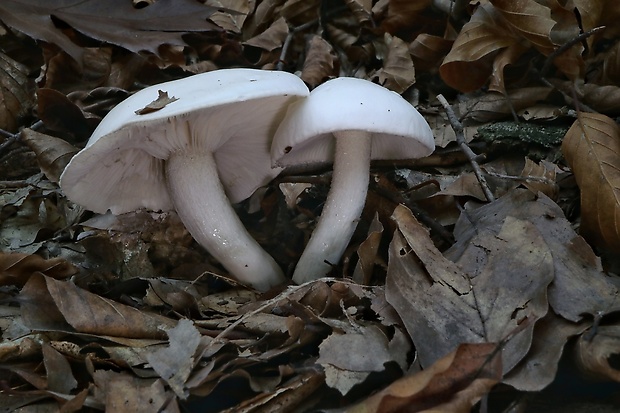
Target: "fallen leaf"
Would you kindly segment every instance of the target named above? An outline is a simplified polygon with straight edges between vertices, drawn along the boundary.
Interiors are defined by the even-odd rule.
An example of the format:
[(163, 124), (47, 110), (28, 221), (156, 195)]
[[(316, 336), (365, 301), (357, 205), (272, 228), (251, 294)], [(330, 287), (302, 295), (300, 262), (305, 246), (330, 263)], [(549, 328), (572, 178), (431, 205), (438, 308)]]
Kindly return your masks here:
[(578, 185), (581, 191), (581, 218), (580, 233), (594, 245), (614, 251), (620, 251), (620, 129), (614, 120), (602, 114), (581, 113), (567, 133), (562, 144), (562, 151), (575, 176)]
[(41, 3), (36, 0), (4, 0), (0, 5), (0, 19), (7, 25), (35, 39), (58, 45), (79, 63), (82, 62), (83, 49), (54, 24), (53, 18), (63, 21), (81, 33), (100, 41), (118, 45), (136, 53), (146, 50), (158, 56), (161, 44), (186, 45), (181, 36), (188, 32), (218, 30), (217, 26), (207, 21), (210, 15), (217, 10), (192, 0), (181, 0), (175, 1), (161, 0), (143, 8), (136, 8), (127, 0), (112, 0), (102, 3), (96, 0), (79, 1), (75, 0), (65, 0), (48, 3)]
[(316, 35), (311, 37), (307, 44), (306, 56), (301, 73), (301, 79), (312, 87), (314, 87), (322, 83), (334, 74), (334, 63), (335, 61), (334, 52), (331, 45), (324, 39), (320, 36)]
[(379, 84), (395, 92), (400, 94), (407, 90), (412, 85), (415, 83), (415, 69), (406, 43), (401, 39), (395, 36), (392, 36), (386, 33), (384, 36), (384, 42), (387, 47), (387, 51), (383, 61), (382, 67), (373, 77), (378, 78)]
[(78, 269), (65, 260), (58, 258), (54, 258), (47, 260), (37, 255), (24, 254), (18, 253), (4, 253), (0, 252), (0, 285), (10, 285), (23, 286), (34, 273), (41, 273), (53, 278), (61, 279), (70, 277), (78, 272)]
[(358, 404), (346, 409), (346, 413), (376, 413), (423, 412), (468, 413), (483, 395), (487, 393), (502, 378), (501, 353), (496, 344), (490, 343), (482, 344), (461, 344), (454, 351), (438, 360), (423, 371), (397, 380), (384, 389)]
[(34, 99), (33, 95), (29, 89), (28, 75), (28, 71), (27, 67), (14, 60), (0, 51), (0, 128), (11, 132), (15, 132), (22, 118), (27, 114)]
[(613, 325), (599, 326), (594, 326), (579, 337), (576, 345), (574, 358), (580, 368), (590, 377), (601, 380), (612, 380), (620, 383), (620, 369), (613, 360), (620, 356), (620, 326), (616, 324)]
[(19, 296), (24, 324), (33, 330), (52, 331), (56, 330), (67, 331), (72, 331), (103, 336), (142, 339), (160, 339), (164, 334), (163, 329), (174, 324), (173, 320), (118, 303), (82, 289), (69, 282), (58, 281), (40, 274), (33, 274), (23, 288)]
[(158, 111), (165, 107), (169, 104), (178, 100), (178, 98), (174, 97), (169, 97), (168, 92), (164, 91), (158, 90), (158, 97), (153, 101), (145, 106), (145, 107), (135, 111), (135, 114), (142, 115)]
[(58, 183), (60, 176), (71, 159), (79, 150), (75, 147), (62, 139), (45, 134), (27, 128), (22, 131), (22, 139), (36, 155), (41, 170), (51, 182)]
[(391, 244), (386, 289), (386, 298), (401, 316), (416, 347), (421, 365), (425, 367), (449, 353), (461, 343), (504, 342), (502, 354), (504, 373), (509, 372), (526, 354), (530, 346), (535, 322), (548, 312), (547, 287), (553, 278), (553, 263), (552, 256), (539, 231), (529, 222), (507, 217), (498, 233), (492, 233), (481, 225), (457, 263), (451, 262), (435, 249), (428, 233), (405, 207), (399, 205), (392, 216), (399, 228)]

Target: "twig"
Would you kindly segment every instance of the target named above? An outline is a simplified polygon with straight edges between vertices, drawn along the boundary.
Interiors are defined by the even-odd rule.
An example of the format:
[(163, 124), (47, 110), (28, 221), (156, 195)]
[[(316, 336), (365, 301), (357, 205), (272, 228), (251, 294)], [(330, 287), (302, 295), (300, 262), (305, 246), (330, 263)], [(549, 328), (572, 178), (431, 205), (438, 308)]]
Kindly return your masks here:
[(599, 26), (575, 36), (575, 37), (559, 47), (549, 54), (546, 59), (540, 72), (540, 77), (545, 78), (547, 73), (556, 57), (563, 53), (578, 43), (599, 32), (605, 30), (606, 26)]
[[(313, 20), (300, 25), (295, 27), (289, 27), (289, 31), (285, 40), (283, 44), (279, 59), (275, 69), (279, 71), (283, 70), (286, 59), (286, 56), (294, 35), (313, 26), (317, 24), (321, 21), (321, 17)], [(342, 6), (331, 11), (323, 17), (329, 17), (335, 14), (339, 13), (344, 10), (348, 10), (348, 6)]]
[[(15, 134), (12, 134), (6, 131), (2, 130), (2, 134), (7, 137), (5, 141), (0, 145), (0, 154), (7, 148), (17, 141), (21, 139), (22, 130)], [(29, 129), (35, 130), (39, 129), (43, 126), (43, 122), (40, 120), (30, 126)]]
[(472, 151), (465, 141), (465, 138), (463, 130), (463, 126), (456, 116), (452, 108), (443, 95), (439, 94), (437, 98), (442, 105), (447, 115), (451, 125), (456, 135), (456, 141), (460, 149), (466, 156), (473, 169), (475, 175), (479, 182), (485, 196), (488, 201), (491, 202), (495, 200), (494, 196), (489, 187), (478, 163), (480, 157)]

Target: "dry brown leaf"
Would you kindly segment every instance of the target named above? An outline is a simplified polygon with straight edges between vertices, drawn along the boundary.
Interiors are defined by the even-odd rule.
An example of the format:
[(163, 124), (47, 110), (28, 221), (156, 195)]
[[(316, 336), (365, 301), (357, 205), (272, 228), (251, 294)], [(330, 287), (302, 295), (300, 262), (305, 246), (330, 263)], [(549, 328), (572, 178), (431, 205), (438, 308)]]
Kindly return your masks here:
[(254, 47), (268, 51), (272, 51), (281, 47), (288, 34), (289, 29), (284, 18), (279, 18), (264, 31), (244, 42), (244, 45)]
[(379, 219), (378, 213), (376, 213), (370, 225), (367, 238), (360, 244), (357, 251), (358, 261), (355, 267), (353, 275), (353, 280), (359, 284), (368, 285), (372, 277), (374, 266), (377, 260), (378, 251), (384, 228)]
[(56, 90), (47, 88), (39, 88), (37, 91), (37, 114), (48, 129), (55, 131), (68, 133), (74, 137), (76, 141), (82, 142), (88, 139), (93, 131), (95, 126), (87, 120), (81, 109), (75, 104), (68, 99), (66, 95)]
[(556, 165), (544, 160), (537, 164), (529, 158), (526, 158), (524, 167), (521, 173), (522, 177), (526, 178), (522, 184), (535, 193), (540, 191), (550, 198), (555, 200), (559, 192), (559, 188), (556, 182), (556, 173), (559, 169)]
[(0, 52), (0, 128), (12, 132), (16, 131), (22, 117), (28, 113), (34, 100), (34, 96), (29, 90), (28, 71), (27, 67), (19, 63), (3, 53)]
[(399, 228), (390, 247), (390, 258), (386, 283), (386, 298), (401, 316), (416, 347), (421, 365), (425, 367), (447, 354), (461, 343), (497, 342), (507, 340), (503, 347), (502, 362), (505, 373), (511, 370), (526, 354), (530, 346), (535, 322), (548, 312), (547, 287), (553, 278), (553, 263), (552, 256), (539, 231), (531, 223), (509, 217), (505, 219), (499, 232), (493, 233), (482, 226), (477, 227), (478, 232), (456, 263), (445, 258), (434, 246), (426, 230), (404, 206), (398, 206), (392, 215)]
[(169, 338), (169, 346), (157, 350), (151, 353), (147, 353), (146, 358), (148, 362), (155, 371), (170, 387), (181, 400), (187, 399), (189, 393), (185, 385), (192, 371), (199, 361), (201, 353), (205, 344), (201, 335), (192, 322), (187, 319), (181, 319), (174, 328), (167, 330)]
[(524, 0), (520, 1), (506, 0), (490, 0), (497, 11), (501, 13), (505, 20), (510, 25), (511, 29), (515, 31), (523, 38), (530, 42), (537, 49), (546, 56), (553, 51), (554, 47), (550, 37), (551, 30), (557, 24), (551, 17), (551, 10), (534, 0)]
[(449, 40), (441, 37), (425, 33), (421, 33), (409, 44), (408, 48), (414, 62), (416, 68), (420, 70), (429, 70), (436, 71), (438, 64), (448, 53), (453, 44), (453, 40)]
[(456, 260), (469, 247), (479, 228), (483, 227), (498, 233), (507, 217), (512, 217), (530, 222), (538, 228), (553, 255), (554, 279), (548, 290), (549, 302), (555, 312), (570, 321), (579, 322), (596, 314), (612, 312), (619, 308), (618, 300), (619, 290), (602, 271), (600, 261), (583, 238), (577, 235), (557, 204), (542, 194), (535, 194), (526, 189), (517, 188), (493, 202), (480, 207), (474, 204), (467, 205), (466, 213), (462, 214), (454, 229), (454, 234), (457, 241), (445, 254), (449, 259)]
[(58, 183), (61, 174), (70, 160), (79, 150), (75, 147), (64, 140), (32, 130), (27, 128), (22, 131), (22, 139), (36, 155), (41, 170), (51, 182)]
[(603, 114), (581, 113), (578, 118), (567, 132), (562, 144), (562, 151), (575, 176), (578, 185), (581, 191), (581, 221), (580, 232), (587, 240), (600, 247), (613, 251), (620, 251), (620, 130), (616, 122)]
[(502, 371), (500, 352), (496, 344), (488, 343), (482, 344), (461, 344), (455, 350), (421, 372), (399, 379), (384, 389), (358, 404), (345, 410), (348, 413), (373, 413), (426, 412), (465, 413), (470, 412), (473, 405), (501, 379)]
[(41, 273), (53, 278), (62, 279), (70, 277), (78, 272), (77, 268), (65, 260), (60, 258), (54, 258), (47, 260), (37, 255), (33, 255), (17, 253), (0, 253), (0, 285), (10, 285), (21, 286), (25, 284), (33, 273)]
[(497, 52), (517, 42), (516, 36), (505, 28), (507, 24), (495, 8), (490, 3), (482, 3), (477, 8), (470, 20), (464, 25), (439, 69), (442, 79), (451, 87), (464, 92), (477, 90), (485, 84), (492, 73), (492, 62)]
[(320, 0), (286, 0), (286, 1), (280, 10), (280, 15), (286, 19), (286, 21), (296, 26), (318, 18), (319, 16)]
[(115, 411), (119, 412), (126, 411), (148, 413), (146, 412), (176, 413), (180, 412), (176, 401), (169, 392), (165, 389), (163, 381), (159, 379), (142, 378), (134, 376), (124, 372), (117, 372), (110, 370), (97, 369), (93, 375), (94, 381), (95, 399), (104, 406), (106, 411)]
[(395, 34), (402, 29), (410, 29), (419, 17), (420, 12), (421, 12), (431, 5), (432, 0), (389, 0), (386, 18), (381, 23), (381, 29), (391, 34)]
[(247, 17), (250, 13), (254, 2), (249, 0), (208, 0), (203, 3), (207, 6), (213, 7), (217, 9), (221, 9), (224, 11), (215, 11), (208, 19), (224, 30), (225, 30), (235, 33), (240, 33)]
[(620, 355), (620, 325), (616, 325), (594, 326), (583, 334), (580, 337), (575, 348), (575, 353), (574, 357), (579, 367), (590, 376), (597, 379), (610, 380), (620, 382), (620, 368), (612, 361)]
[(334, 74), (334, 68), (335, 56), (331, 45), (324, 39), (318, 35), (314, 35), (310, 39), (307, 45), (306, 58), (304, 62), (300, 78), (313, 88), (322, 83)]
[(146, 105), (145, 107), (135, 111), (136, 114), (141, 115), (147, 114), (158, 111), (162, 109), (168, 105), (178, 100), (179, 99), (173, 96), (169, 96), (167, 91), (158, 90), (158, 98)]
[(73, 389), (77, 387), (78, 383), (73, 374), (69, 362), (64, 356), (49, 345), (45, 343), (42, 346), (43, 360), (47, 375), (48, 390), (69, 395)]
[[(503, 382), (523, 391), (541, 391), (555, 380), (559, 362), (568, 339), (581, 333), (591, 324), (587, 321), (576, 323), (565, 320), (551, 311), (536, 324), (531, 348), (526, 357), (510, 372), (503, 378)], [(539, 368), (542, 364), (546, 368)]]
[(378, 83), (391, 90), (401, 94), (415, 83), (415, 71), (411, 57), (406, 43), (401, 39), (395, 36), (391, 36), (387, 32), (384, 36), (384, 41), (387, 48), (386, 55), (383, 60), (383, 66), (373, 77), (378, 78)]
[(552, 88), (544, 87), (526, 87), (508, 91), (508, 95), (496, 92), (490, 92), (478, 97), (471, 98), (460, 103), (457, 107), (461, 117), (484, 123), (500, 119), (505, 118), (511, 114), (513, 109), (517, 112), (534, 105), (538, 102), (546, 100), (552, 92)]
[(326, 378), (326, 384), (330, 387), (338, 390), (341, 394), (345, 395), (357, 384), (364, 382), (371, 373), (385, 370), (384, 364), (389, 362), (393, 359), (388, 348), (389, 342), (385, 334), (375, 326), (364, 327), (357, 325), (357, 331), (347, 331), (346, 333), (334, 332), (319, 345), (319, 357), (316, 362), (323, 366)]
[(6, 25), (26, 34), (34, 39), (56, 44), (80, 64), (83, 60), (83, 49), (75, 43), (59, 28), (54, 23), (52, 15), (81, 33), (98, 40), (118, 45), (134, 52), (148, 51), (158, 56), (161, 44), (186, 45), (181, 36), (187, 32), (215, 30), (219, 28), (206, 20), (216, 9), (202, 4), (193, 0), (159, 1), (140, 9), (133, 7), (130, 1), (120, 0), (110, 0), (103, 3), (96, 0), (79, 1), (73, 0), (45, 3), (34, 0), (3, 0), (0, 4), (0, 18)]
[(523, 53), (527, 51), (527, 47), (520, 43), (515, 43), (499, 52), (493, 62), (493, 67), (489, 85), (488, 87), (490, 91), (501, 92), (499, 93), (506, 94), (504, 70), (506, 66), (514, 64), (520, 58)]
[(175, 324), (173, 320), (115, 302), (82, 289), (69, 282), (58, 281), (40, 274), (34, 274), (22, 289), (19, 298), (21, 303), (23, 323), (33, 330), (52, 331), (56, 330), (67, 331), (73, 331), (104, 336), (120, 337), (136, 339), (159, 339), (165, 336), (164, 329)]

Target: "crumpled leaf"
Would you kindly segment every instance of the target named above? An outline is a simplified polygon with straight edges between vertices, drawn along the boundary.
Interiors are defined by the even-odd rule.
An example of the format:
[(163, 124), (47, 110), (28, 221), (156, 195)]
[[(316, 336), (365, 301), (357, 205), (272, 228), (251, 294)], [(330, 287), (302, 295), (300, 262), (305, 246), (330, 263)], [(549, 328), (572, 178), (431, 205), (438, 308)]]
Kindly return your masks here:
[(345, 410), (348, 413), (383, 413), (412, 412), (426, 412), (465, 413), (470, 412), (473, 405), (501, 379), (502, 371), (500, 352), (496, 344), (489, 343), (481, 344), (461, 344), (454, 351), (437, 361), (426, 369), (415, 374), (407, 376), (396, 381), (384, 389), (358, 404)]
[(562, 151), (575, 176), (578, 185), (581, 191), (581, 220), (580, 233), (591, 242), (598, 246), (614, 251), (620, 251), (620, 129), (613, 119), (601, 114), (581, 113), (567, 133), (562, 144)]
[(3, 0), (0, 4), (0, 19), (8, 26), (16, 29), (35, 39), (55, 44), (60, 47), (78, 62), (82, 62), (83, 49), (75, 43), (60, 29), (54, 23), (52, 16), (66, 23), (79, 32), (98, 40), (118, 45), (133, 52), (148, 51), (159, 56), (159, 48), (162, 44), (185, 45), (181, 35), (189, 32), (218, 30), (217, 26), (207, 20), (217, 9), (193, 0), (160, 0), (144, 8), (136, 8), (127, 0), (111, 0), (104, 2), (93, 0), (58, 0), (51, 2), (41, 2), (37, 0)]
[(548, 312), (547, 287), (553, 278), (553, 263), (552, 256), (539, 231), (529, 222), (507, 217), (498, 233), (493, 233), (481, 226), (456, 264), (444, 257), (433, 245), (428, 233), (405, 207), (399, 205), (392, 216), (399, 228), (390, 247), (390, 258), (386, 283), (386, 297), (403, 319), (415, 345), (421, 365), (425, 367), (449, 353), (461, 343), (500, 342), (505, 341), (502, 355), (504, 372), (510, 371), (526, 354), (530, 346), (535, 322)]

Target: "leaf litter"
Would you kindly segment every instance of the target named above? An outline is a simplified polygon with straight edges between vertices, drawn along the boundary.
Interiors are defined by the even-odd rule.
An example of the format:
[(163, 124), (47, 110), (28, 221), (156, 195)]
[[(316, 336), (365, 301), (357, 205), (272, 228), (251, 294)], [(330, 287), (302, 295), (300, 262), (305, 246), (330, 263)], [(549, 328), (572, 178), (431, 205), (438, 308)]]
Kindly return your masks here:
[[(582, 387), (604, 389), (605, 381), (618, 382), (618, 327), (618, 159), (616, 115), (620, 114), (618, 32), (613, 23), (620, 14), (614, 2), (483, 1), (476, 3), (432, 1), (349, 1), (327, 5), (317, 1), (185, 1), (172, 7), (170, 1), (106, 3), (104, 16), (99, 2), (58, 2), (48, 5), (12, 0), (0, 4), (0, 102), (0, 315), (0, 367), (3, 379), (0, 404), (7, 411), (29, 408), (69, 411), (344, 411), (365, 412), (418, 411), (506, 411), (510, 403), (533, 412), (525, 399), (553, 400), (550, 390), (559, 382), (593, 376), (602, 381)], [(296, 71), (311, 88), (336, 75), (366, 78), (401, 94), (420, 109), (433, 128), (438, 150), (427, 159), (375, 165), (366, 209), (351, 245), (329, 278), (259, 294), (230, 280), (218, 264), (197, 247), (174, 213), (139, 211), (121, 216), (92, 214), (69, 202), (55, 184), (67, 161), (85, 142), (99, 120), (119, 101), (147, 85), (230, 66)], [(319, 171), (287, 172), (237, 210), (256, 238), (286, 269), (294, 265), (322, 207), (330, 176)], [(463, 128), (463, 136), (434, 97), (445, 93)], [(581, 401), (569, 394), (543, 411)], [(619, 394), (612, 391), (589, 406), (601, 407)], [(461, 141), (479, 155), (469, 159), (461, 150)], [(540, 141), (537, 133), (553, 130), (554, 140)], [(567, 363), (583, 372), (566, 379)], [(486, 184), (472, 171), (479, 162)], [(173, 102), (163, 97), (151, 111)]]

